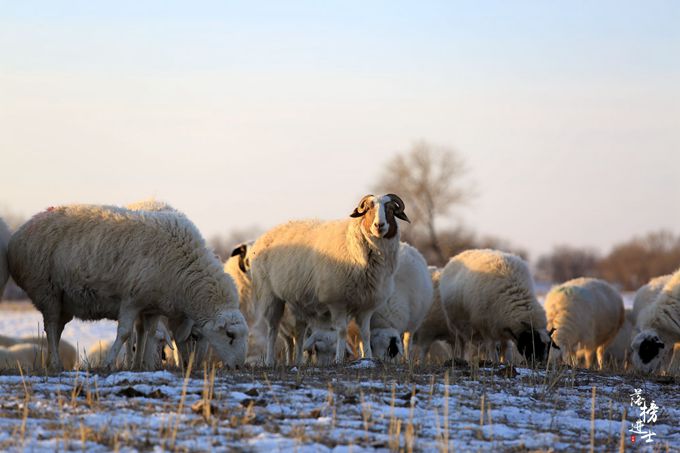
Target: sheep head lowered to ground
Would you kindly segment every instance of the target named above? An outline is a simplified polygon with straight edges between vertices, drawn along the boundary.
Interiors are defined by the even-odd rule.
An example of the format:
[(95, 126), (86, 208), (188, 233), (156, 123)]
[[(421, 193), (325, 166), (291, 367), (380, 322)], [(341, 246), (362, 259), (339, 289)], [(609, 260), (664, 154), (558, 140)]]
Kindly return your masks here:
[(347, 324), (351, 317), (359, 324), (367, 358), (372, 356), (370, 344), (370, 319), (373, 311), (387, 300), (394, 287), (393, 275), (397, 264), (399, 245), (399, 230), (397, 219), (408, 221), (403, 201), (393, 193), (381, 196), (367, 195), (362, 198), (348, 219), (332, 221), (293, 221), (274, 228), (260, 237), (253, 246), (251, 256), (251, 267), (255, 296), (267, 327), (267, 364), (274, 364), (274, 346), (285, 305), (289, 304), (297, 320), (314, 325), (324, 325), (326, 314), (330, 314), (330, 324), (338, 334), (336, 349), (336, 361), (342, 361), (345, 356)]
[(641, 311), (638, 316), (636, 329), (640, 331), (631, 342), (632, 354), (632, 362), (637, 369), (646, 373), (652, 373), (670, 364), (675, 342), (680, 342), (680, 268), (669, 278), (652, 303)]

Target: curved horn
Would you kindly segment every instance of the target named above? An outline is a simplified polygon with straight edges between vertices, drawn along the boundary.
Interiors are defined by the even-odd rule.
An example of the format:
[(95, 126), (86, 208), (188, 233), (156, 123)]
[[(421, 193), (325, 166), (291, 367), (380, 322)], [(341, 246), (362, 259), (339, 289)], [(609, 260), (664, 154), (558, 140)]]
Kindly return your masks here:
[(371, 194), (367, 195), (365, 195), (360, 201), (357, 206), (354, 210), (350, 215), (350, 217), (356, 218), (357, 217), (361, 217), (367, 213), (368, 209), (366, 206), (366, 203), (370, 198), (375, 197)]
[(405, 204), (401, 198), (395, 194), (391, 193), (385, 196), (389, 197), (396, 206), (394, 213), (395, 217), (410, 223), (410, 220), (404, 211), (405, 207)]

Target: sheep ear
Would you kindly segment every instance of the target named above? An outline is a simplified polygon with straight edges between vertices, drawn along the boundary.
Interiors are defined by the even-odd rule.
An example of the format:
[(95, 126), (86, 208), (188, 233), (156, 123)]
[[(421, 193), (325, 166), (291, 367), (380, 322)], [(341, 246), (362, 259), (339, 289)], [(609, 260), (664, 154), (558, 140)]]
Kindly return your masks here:
[(518, 342), (518, 338), (510, 328), (506, 328), (505, 331), (510, 336), (516, 341), (514, 342)]
[(350, 215), (350, 217), (354, 218), (361, 217), (365, 215), (366, 211), (360, 212), (358, 207), (354, 209), (354, 210)]
[(232, 257), (237, 256), (241, 256), (241, 257), (245, 256), (247, 248), (246, 244), (242, 244), (233, 249), (230, 256)]
[(189, 337), (191, 333), (194, 324), (193, 320), (185, 319), (183, 323), (178, 327), (175, 333), (175, 337), (178, 342), (185, 342)]
[(396, 217), (409, 223), (411, 223), (410, 220), (404, 212), (399, 212), (394, 214), (395, 216)]

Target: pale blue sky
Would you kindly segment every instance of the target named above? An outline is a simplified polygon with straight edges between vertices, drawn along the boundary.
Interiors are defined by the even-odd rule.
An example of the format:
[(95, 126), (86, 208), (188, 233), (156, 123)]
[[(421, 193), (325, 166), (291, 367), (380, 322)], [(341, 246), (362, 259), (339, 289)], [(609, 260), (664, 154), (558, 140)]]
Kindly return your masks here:
[(207, 236), (255, 224), (265, 228), (292, 218), (348, 216), (358, 198), (369, 191), (387, 158), (420, 138), (458, 149), (468, 163), (479, 197), (457, 213), (469, 228), (508, 239), (537, 255), (562, 242), (607, 249), (611, 244), (654, 229), (667, 228), (680, 233), (680, 25), (680, 2), (256, 2), (85, 2), (0, 1), (0, 205), (27, 216), (53, 204), (81, 202), (122, 204), (155, 195), (187, 213)]

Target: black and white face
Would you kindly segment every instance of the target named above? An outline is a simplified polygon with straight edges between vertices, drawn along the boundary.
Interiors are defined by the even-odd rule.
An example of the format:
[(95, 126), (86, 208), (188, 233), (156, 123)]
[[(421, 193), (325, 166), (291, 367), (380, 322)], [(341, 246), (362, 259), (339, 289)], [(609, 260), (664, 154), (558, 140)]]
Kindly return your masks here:
[(547, 333), (539, 330), (532, 330), (530, 327), (518, 334), (516, 341), (517, 349), (530, 364), (532, 361), (541, 363), (546, 361), (550, 343), (550, 339)]
[(383, 329), (373, 329), (371, 332), (371, 346), (373, 354), (377, 357), (384, 360), (394, 360), (404, 355), (402, 340), (398, 330), (391, 328), (385, 328)]
[(631, 344), (632, 352), (632, 360), (635, 368), (645, 373), (652, 373), (660, 368), (665, 361), (667, 356), (672, 351), (672, 347), (667, 347), (658, 334), (653, 329), (646, 329), (635, 336)]
[(386, 194), (388, 195), (378, 196), (368, 195), (363, 197), (351, 215), (354, 218), (362, 217), (362, 227), (367, 235), (379, 238), (384, 238), (389, 239), (395, 236), (398, 231), (398, 227), (396, 219), (409, 220), (404, 211), (404, 205), (402, 200), (397, 196), (393, 194)]

